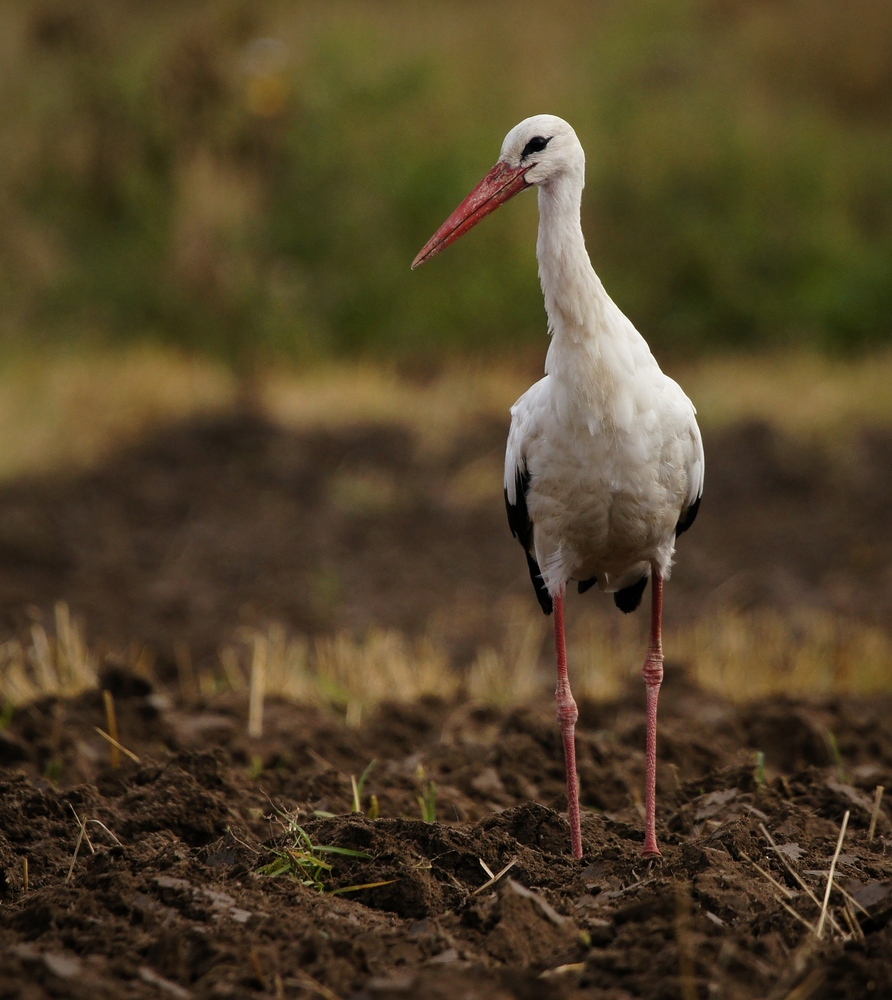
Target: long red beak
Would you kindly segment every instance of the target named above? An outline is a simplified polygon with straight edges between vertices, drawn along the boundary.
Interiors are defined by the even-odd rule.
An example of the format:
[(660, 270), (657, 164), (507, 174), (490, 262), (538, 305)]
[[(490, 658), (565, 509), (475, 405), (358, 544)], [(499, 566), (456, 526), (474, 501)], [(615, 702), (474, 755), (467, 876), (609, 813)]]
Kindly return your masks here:
[(468, 195), (431, 238), (418, 254), (411, 265), (413, 269), (435, 255), (460, 238), (484, 218), (519, 192), (530, 186), (526, 180), (524, 167), (513, 167), (499, 161)]

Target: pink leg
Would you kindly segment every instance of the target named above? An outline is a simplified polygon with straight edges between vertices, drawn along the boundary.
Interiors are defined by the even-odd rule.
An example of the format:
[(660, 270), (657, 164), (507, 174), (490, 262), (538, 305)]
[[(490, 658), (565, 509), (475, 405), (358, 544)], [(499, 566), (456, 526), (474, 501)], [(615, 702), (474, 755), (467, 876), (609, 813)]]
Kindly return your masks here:
[(571, 848), (574, 859), (582, 859), (582, 847), (578, 782), (576, 763), (575, 738), (575, 726), (578, 716), (577, 706), (570, 688), (567, 666), (566, 646), (564, 628), (564, 592), (553, 598), (556, 654), (557, 664), (557, 685), (556, 689), (557, 715), (563, 741), (567, 784), (568, 813), (571, 835)]
[(663, 657), (661, 640), (663, 580), (659, 572), (654, 571), (652, 577), (652, 603), (650, 636), (648, 649), (642, 673), (646, 686), (647, 733), (646, 738), (645, 809), (645, 839), (642, 856), (661, 856), (655, 833), (657, 712), (658, 697), (663, 675)]

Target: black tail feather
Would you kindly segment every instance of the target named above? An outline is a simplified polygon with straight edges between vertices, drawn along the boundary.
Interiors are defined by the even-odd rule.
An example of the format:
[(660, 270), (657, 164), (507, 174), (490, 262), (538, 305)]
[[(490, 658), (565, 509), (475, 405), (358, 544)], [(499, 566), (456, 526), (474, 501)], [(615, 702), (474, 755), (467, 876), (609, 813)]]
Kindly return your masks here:
[(614, 595), (614, 601), (618, 609), (625, 613), (630, 613), (636, 610), (640, 605), (644, 591), (647, 585), (648, 577), (644, 576), (640, 580), (633, 584), (618, 591)]

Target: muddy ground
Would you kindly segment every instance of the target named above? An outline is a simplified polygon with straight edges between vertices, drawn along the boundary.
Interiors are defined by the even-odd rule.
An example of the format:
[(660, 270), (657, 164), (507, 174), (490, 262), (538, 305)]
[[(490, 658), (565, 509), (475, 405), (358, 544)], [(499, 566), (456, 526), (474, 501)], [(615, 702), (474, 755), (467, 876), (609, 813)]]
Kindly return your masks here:
[[(483, 420), (436, 458), (419, 453), (409, 432), (392, 426), (293, 434), (255, 417), (232, 415), (165, 429), (89, 473), (46, 476), (0, 489), (0, 631), (13, 639), (64, 599), (84, 623), (91, 647), (107, 651), (101, 684), (115, 695), (122, 741), (138, 758), (115, 766), (95, 728), (106, 722), (98, 691), (65, 701), (49, 698), (4, 714), (0, 743), (0, 998), (447, 997), (743, 997), (892, 997), (892, 823), (885, 803), (869, 836), (875, 787), (892, 787), (892, 697), (729, 704), (689, 685), (683, 663), (670, 664), (661, 703), (658, 827), (664, 860), (642, 862), (643, 694), (636, 684), (613, 703), (581, 705), (579, 744), (585, 858), (568, 859), (561, 752), (550, 700), (522, 711), (439, 701), (385, 706), (352, 729), (337, 715), (283, 703), (268, 704), (263, 739), (245, 736), (246, 705), (236, 694), (186, 700), (173, 682), (184, 649), (198, 670), (244, 626), (279, 621), (298, 634), (388, 626), (443, 642), (459, 668), (501, 628), (506, 602), (524, 598), (538, 615), (520, 555), (503, 522), (498, 474), (505, 425)], [(819, 607), (882, 624), (892, 609), (892, 434), (867, 430), (835, 454), (785, 441), (763, 426), (746, 426), (707, 436), (709, 487), (699, 521), (685, 537), (666, 599), (670, 622), (716, 606)], [(157, 680), (152, 684), (119, 666), (134, 643), (154, 651)], [(829, 869), (845, 812), (851, 813), (820, 938), (815, 934)], [(434, 781), (436, 823), (424, 822), (419, 801)], [(350, 784), (373, 761), (356, 814)]]

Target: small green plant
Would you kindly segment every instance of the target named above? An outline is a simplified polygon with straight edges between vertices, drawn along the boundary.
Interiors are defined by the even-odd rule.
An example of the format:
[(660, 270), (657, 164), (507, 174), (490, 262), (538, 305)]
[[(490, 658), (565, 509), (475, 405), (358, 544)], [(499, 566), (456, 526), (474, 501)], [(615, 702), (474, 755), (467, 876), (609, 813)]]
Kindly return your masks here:
[(417, 801), (420, 809), (422, 820), (427, 823), (432, 823), (436, 822), (436, 788), (435, 783), (431, 780), (425, 781), (426, 776), (423, 766), (419, 764), (416, 775), (420, 782), (420, 793), (417, 797)]
[(0, 711), (0, 730), (5, 730), (10, 726), (15, 712), (15, 707), (12, 700), (6, 700), (3, 704), (2, 711)]
[(284, 876), (296, 879), (301, 885), (334, 895), (338, 895), (387, 885), (397, 880), (378, 881), (331, 889), (326, 888), (326, 880), (334, 865), (325, 858), (331, 855), (355, 858), (362, 860), (371, 860), (371, 856), (358, 850), (330, 845), (315, 844), (305, 829), (297, 822), (295, 816), (274, 807), (278, 819), (291, 841), (289, 845), (273, 851), (274, 859), (258, 869), (258, 873), (267, 877), (275, 878)]
[[(313, 888), (320, 892), (326, 891), (325, 879), (332, 869), (332, 864), (325, 860), (325, 855), (341, 855), (370, 861), (372, 856), (356, 850), (329, 845), (315, 844), (304, 828), (289, 817), (288, 825), (289, 832), (294, 838), (294, 844), (274, 851), (275, 859), (258, 869), (259, 874), (272, 878), (287, 876), (297, 879), (302, 885)], [(348, 889), (333, 890), (335, 893), (350, 891), (355, 886)]]
[(43, 776), (46, 780), (54, 784), (58, 784), (61, 779), (63, 771), (63, 760), (58, 757), (54, 757), (49, 760), (45, 766)]
[(754, 775), (757, 786), (761, 787), (766, 784), (765, 759), (765, 753), (762, 751), (756, 751), (755, 756), (755, 764)]
[[(364, 814), (362, 802), (363, 794), (368, 777), (376, 762), (374, 758), (367, 766), (358, 780), (351, 774), (352, 796), (352, 813)], [(368, 817), (373, 820), (378, 818), (380, 810), (378, 800), (376, 795), (370, 794)]]
[(837, 770), (839, 780), (843, 782), (848, 781), (847, 777), (844, 760), (836, 737), (834, 733), (828, 729), (824, 729), (825, 738), (834, 760)]

